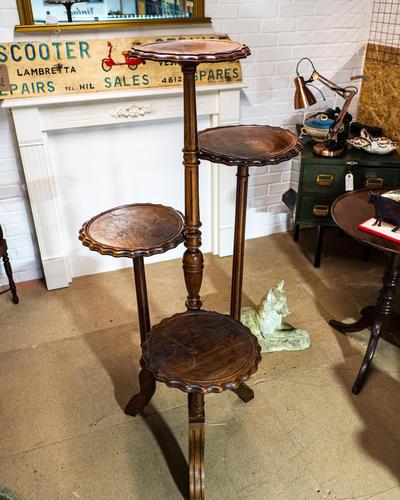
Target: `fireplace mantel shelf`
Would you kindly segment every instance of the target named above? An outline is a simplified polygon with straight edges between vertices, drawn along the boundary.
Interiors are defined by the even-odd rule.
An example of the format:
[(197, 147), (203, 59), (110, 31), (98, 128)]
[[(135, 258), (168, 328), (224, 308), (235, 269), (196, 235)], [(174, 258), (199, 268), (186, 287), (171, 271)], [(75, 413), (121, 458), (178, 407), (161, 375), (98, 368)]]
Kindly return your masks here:
[[(160, 88), (138, 89), (85, 93), (66, 95), (40, 97), (20, 98), (4, 100), (1, 104), (2, 108), (9, 109), (32, 107), (51, 106), (63, 104), (70, 104), (106, 101), (127, 100), (135, 98), (158, 96), (168, 96), (183, 95), (183, 87), (158, 87)], [(245, 89), (248, 86), (243, 82), (235, 83), (213, 84), (205, 85), (198, 85), (196, 89), (198, 94), (211, 93), (218, 91), (235, 90)]]

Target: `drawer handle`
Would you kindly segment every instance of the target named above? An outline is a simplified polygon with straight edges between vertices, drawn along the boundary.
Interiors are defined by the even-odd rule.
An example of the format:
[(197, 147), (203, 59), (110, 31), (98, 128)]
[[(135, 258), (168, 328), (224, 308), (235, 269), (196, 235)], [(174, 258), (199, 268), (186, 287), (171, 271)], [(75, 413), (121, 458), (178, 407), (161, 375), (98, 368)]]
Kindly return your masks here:
[(328, 187), (332, 186), (333, 182), (334, 176), (330, 174), (318, 174), (316, 180), (316, 184), (321, 187)]
[(313, 208), (313, 215), (317, 216), (318, 217), (327, 217), (329, 214), (329, 206), (327, 205), (314, 205)]
[(382, 188), (384, 184), (384, 179), (382, 178), (372, 178), (372, 177), (366, 179), (365, 187), (368, 188)]
[(358, 161), (357, 161), (349, 160), (351, 161), (346, 161), (346, 165), (350, 166), (354, 166), (358, 165)]

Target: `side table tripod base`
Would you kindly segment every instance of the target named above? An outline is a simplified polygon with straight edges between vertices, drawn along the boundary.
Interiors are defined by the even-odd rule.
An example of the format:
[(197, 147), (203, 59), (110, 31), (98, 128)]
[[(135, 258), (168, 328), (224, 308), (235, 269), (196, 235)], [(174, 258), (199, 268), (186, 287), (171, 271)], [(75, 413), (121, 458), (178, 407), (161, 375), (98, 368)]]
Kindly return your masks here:
[(359, 394), (366, 380), (373, 357), (380, 337), (384, 338), (396, 346), (400, 348), (400, 318), (394, 312), (395, 294), (397, 286), (400, 280), (400, 248), (398, 244), (377, 236), (360, 230), (358, 225), (374, 216), (373, 207), (368, 203), (369, 191), (365, 189), (347, 193), (336, 199), (332, 206), (332, 216), (339, 228), (357, 240), (370, 247), (375, 247), (388, 255), (388, 260), (382, 281), (383, 285), (379, 293), (376, 305), (364, 308), (361, 312), (361, 318), (356, 322), (349, 324), (342, 323), (335, 320), (328, 321), (331, 326), (341, 333), (358, 332), (370, 326), (371, 333), (367, 349), (357, 376), (352, 388), (353, 394)]
[(329, 325), (342, 333), (358, 332), (370, 326), (371, 332), (369, 343), (358, 374), (352, 388), (353, 394), (359, 394), (364, 384), (380, 337), (381, 337), (400, 348), (400, 317), (394, 313), (394, 309), (395, 289), (400, 280), (399, 255), (391, 255), (383, 280), (383, 286), (380, 291), (376, 306), (368, 306), (361, 311), (361, 318), (356, 322), (349, 324), (339, 322), (335, 320), (329, 320)]

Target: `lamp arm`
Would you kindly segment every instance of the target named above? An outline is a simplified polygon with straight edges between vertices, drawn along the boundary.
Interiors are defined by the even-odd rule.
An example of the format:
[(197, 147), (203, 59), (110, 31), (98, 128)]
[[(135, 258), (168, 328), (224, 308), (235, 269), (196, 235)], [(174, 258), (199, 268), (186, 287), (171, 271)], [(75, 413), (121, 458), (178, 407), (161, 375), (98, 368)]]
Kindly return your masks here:
[(315, 81), (319, 81), (322, 83), (331, 90), (340, 95), (344, 100), (348, 94), (348, 90), (344, 88), (340, 87), (339, 88), (336, 84), (320, 74), (316, 71), (314, 71), (311, 77), (311, 80)]
[(332, 126), (330, 130), (329, 135), (331, 139), (337, 140), (337, 135), (341, 127), (348, 109), (354, 96), (357, 94), (357, 90), (353, 89), (354, 90), (346, 90), (346, 95), (344, 104), (335, 122)]
[(356, 87), (346, 88), (338, 87), (336, 84), (320, 74), (316, 71), (314, 71), (311, 77), (311, 80), (316, 81), (318, 80), (345, 100), (345, 102), (339, 114), (331, 128), (329, 134), (330, 140), (337, 140), (337, 135), (341, 127), (346, 114), (352, 100), (358, 91)]

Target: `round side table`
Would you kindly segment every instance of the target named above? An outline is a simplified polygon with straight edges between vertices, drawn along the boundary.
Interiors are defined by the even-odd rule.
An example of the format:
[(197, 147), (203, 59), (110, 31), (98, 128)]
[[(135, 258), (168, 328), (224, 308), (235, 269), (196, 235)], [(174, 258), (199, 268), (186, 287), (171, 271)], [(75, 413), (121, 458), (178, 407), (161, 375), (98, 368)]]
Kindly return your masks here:
[[(394, 313), (395, 291), (400, 279), (400, 245), (396, 243), (376, 235), (360, 230), (357, 226), (376, 215), (373, 206), (368, 203), (370, 190), (360, 190), (347, 193), (336, 199), (331, 208), (332, 215), (335, 223), (347, 234), (364, 244), (377, 248), (388, 255), (388, 262), (383, 277), (383, 286), (379, 293), (376, 306), (368, 306), (361, 311), (361, 318), (353, 324), (342, 323), (335, 320), (330, 320), (329, 324), (341, 333), (357, 332), (371, 326), (371, 334), (368, 346), (359, 371), (352, 388), (353, 394), (359, 394), (365, 382), (380, 336), (400, 348), (400, 317)], [(380, 192), (384, 192), (387, 190), (374, 190)]]
[(225, 126), (204, 130), (199, 133), (199, 158), (218, 164), (224, 164), (228, 166), (237, 167), (237, 181), (232, 273), (230, 314), (235, 319), (240, 320), (244, 257), (245, 231), (246, 219), (249, 167), (259, 167), (267, 165), (275, 165), (288, 160), (298, 155), (302, 148), (301, 142), (297, 135), (285, 129), (264, 125), (237, 125), (233, 126)]

